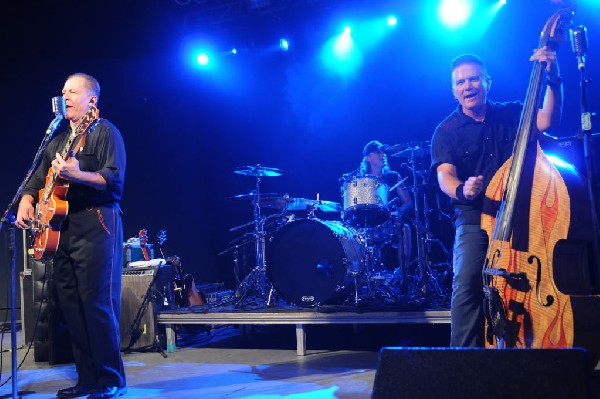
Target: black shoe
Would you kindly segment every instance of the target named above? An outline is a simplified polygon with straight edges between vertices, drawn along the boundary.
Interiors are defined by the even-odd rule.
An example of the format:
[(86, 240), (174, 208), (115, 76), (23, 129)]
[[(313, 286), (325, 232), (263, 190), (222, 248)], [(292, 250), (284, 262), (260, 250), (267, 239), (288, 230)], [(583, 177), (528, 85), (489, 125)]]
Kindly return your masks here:
[(61, 399), (77, 398), (89, 395), (94, 389), (94, 386), (79, 385), (59, 390), (57, 393), (57, 397)]
[(86, 399), (102, 399), (111, 398), (124, 395), (127, 391), (127, 387), (123, 387), (111, 386), (113, 387), (96, 388), (90, 391), (89, 390), (89, 395)]

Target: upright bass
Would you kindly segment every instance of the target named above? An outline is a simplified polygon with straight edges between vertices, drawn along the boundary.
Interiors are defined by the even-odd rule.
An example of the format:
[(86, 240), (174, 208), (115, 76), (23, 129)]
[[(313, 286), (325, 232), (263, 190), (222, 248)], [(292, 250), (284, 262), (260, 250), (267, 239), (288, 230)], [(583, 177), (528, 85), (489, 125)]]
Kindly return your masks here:
[[(487, 255), (483, 270), (487, 332), (486, 346), (504, 348), (567, 348), (576, 346), (588, 349), (597, 362), (600, 351), (600, 296), (593, 294), (592, 290), (574, 286), (572, 275), (580, 274), (579, 280), (592, 268), (587, 256), (574, 258), (567, 261), (561, 252), (570, 249), (572, 254), (585, 250), (584, 242), (591, 229), (585, 231), (585, 221), (591, 219), (585, 214), (586, 195), (581, 190), (585, 187), (574, 171), (559, 170), (543, 152), (537, 139), (536, 120), (538, 105), (544, 87), (545, 63), (535, 62), (533, 68), (512, 155), (493, 177), (485, 193), (481, 224), (490, 239)], [(569, 8), (557, 11), (547, 22), (541, 34), (540, 44), (556, 50), (574, 13)]]

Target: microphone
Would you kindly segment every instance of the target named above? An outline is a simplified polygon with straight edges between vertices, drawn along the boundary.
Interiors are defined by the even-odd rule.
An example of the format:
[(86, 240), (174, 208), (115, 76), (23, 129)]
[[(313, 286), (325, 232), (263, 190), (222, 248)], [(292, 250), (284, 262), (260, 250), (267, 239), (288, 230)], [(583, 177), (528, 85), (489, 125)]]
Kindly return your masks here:
[(66, 112), (66, 108), (63, 96), (57, 96), (52, 98), (52, 110), (55, 115), (54, 119), (52, 121), (47, 129), (45, 134), (50, 138), (58, 127), (64, 116)]
[(585, 67), (585, 53), (587, 50), (587, 28), (581, 25), (570, 29), (570, 38), (573, 51), (577, 57), (578, 64), (578, 68), (582, 71)]
[(64, 99), (65, 98), (61, 96), (57, 96), (52, 98), (52, 109), (53, 113), (57, 116), (64, 116), (66, 112), (66, 107)]

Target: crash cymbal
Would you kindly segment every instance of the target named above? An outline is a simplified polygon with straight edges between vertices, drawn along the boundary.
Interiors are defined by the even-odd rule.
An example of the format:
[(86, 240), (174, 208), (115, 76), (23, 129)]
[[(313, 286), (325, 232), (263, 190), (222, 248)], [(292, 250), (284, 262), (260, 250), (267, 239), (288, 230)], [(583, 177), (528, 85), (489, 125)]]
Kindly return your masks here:
[(280, 169), (276, 168), (269, 167), (265, 167), (260, 165), (255, 166), (247, 166), (241, 167), (233, 171), (235, 172), (233, 173), (249, 176), (261, 177), (266, 176), (272, 177), (273, 176), (279, 176), (282, 174)]

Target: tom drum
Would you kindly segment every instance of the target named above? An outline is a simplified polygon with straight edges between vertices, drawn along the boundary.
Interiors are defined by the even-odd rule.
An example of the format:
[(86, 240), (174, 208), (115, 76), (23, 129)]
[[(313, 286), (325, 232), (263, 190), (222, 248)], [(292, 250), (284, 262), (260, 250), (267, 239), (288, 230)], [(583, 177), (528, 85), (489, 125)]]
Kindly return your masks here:
[(342, 187), (343, 211), (343, 217), (344, 222), (354, 227), (372, 227), (380, 225), (389, 219), (388, 200), (388, 186), (381, 181), (378, 177), (366, 175), (364, 176), (355, 176), (345, 182)]

